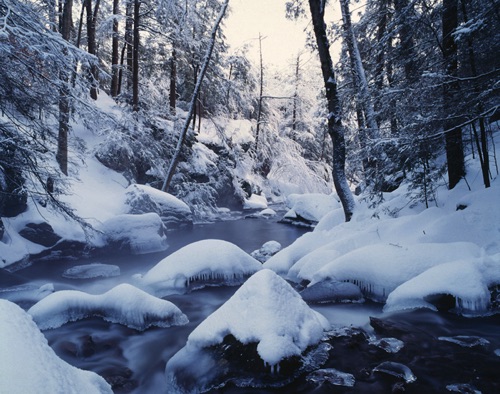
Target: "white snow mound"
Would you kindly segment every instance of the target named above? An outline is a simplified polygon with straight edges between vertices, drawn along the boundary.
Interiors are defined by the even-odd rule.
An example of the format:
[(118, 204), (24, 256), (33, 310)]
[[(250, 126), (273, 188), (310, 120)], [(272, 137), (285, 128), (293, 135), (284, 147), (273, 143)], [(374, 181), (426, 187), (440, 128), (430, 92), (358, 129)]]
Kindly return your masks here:
[(243, 344), (258, 343), (257, 351), (264, 362), (272, 366), (276, 365), (286, 358), (302, 354), (308, 347), (319, 343), (325, 330), (329, 330), (329, 324), (326, 318), (309, 307), (300, 296), (286, 281), (270, 270), (264, 269), (250, 277), (225, 304), (209, 316), (192, 332), (188, 338), (187, 346), (193, 346), (199, 348), (207, 347), (221, 343), (226, 336), (230, 334)]
[(321, 218), (331, 211), (340, 208), (340, 204), (333, 194), (328, 195), (319, 193), (312, 193), (308, 194), (292, 194), (287, 197), (287, 206), (291, 209), (283, 216), (288, 219), (302, 218), (312, 222), (319, 222)]
[(32, 320), (30, 316), (15, 304), (4, 300), (0, 300), (0, 337), (3, 343), (0, 355), (0, 392), (14, 394), (37, 393), (43, 392), (50, 393), (60, 393), (77, 394), (82, 393), (95, 394), (113, 393), (110, 385), (101, 377), (93, 372), (81, 370), (70, 365), (58, 357), (49, 346), (46, 339)]
[(171, 302), (157, 298), (129, 284), (121, 284), (101, 295), (93, 295), (73, 290), (65, 290), (56, 292), (45, 298), (30, 308), (28, 312), (41, 330), (57, 328), (69, 322), (95, 316), (100, 317), (109, 322), (122, 324), (137, 330), (144, 330), (152, 326), (167, 327), (174, 325), (183, 325), (188, 323), (187, 317)]
[(162, 260), (147, 272), (139, 281), (140, 285), (150, 290), (157, 296), (162, 297), (168, 294), (186, 291), (189, 286), (196, 288), (204, 287), (203, 282), (214, 281), (214, 285), (239, 285), (247, 278), (262, 268), (262, 264), (237, 246), (227, 241), (213, 239), (209, 239), (192, 243), (180, 249)]

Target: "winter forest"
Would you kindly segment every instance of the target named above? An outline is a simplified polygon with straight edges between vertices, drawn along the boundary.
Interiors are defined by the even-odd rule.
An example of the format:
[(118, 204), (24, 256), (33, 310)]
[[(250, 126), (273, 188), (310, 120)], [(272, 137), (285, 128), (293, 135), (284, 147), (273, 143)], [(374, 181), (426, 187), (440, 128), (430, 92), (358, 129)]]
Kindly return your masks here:
[[(499, 0), (267, 0), (281, 4), (275, 23), (282, 45), (298, 49), (279, 65), (266, 58), (270, 38), (260, 32), (237, 48), (230, 43), (239, 30), (227, 24), (244, 2), (237, 0), (0, 0), (0, 393), (401, 393), (500, 393), (500, 182), (497, 149), (500, 143), (500, 6)], [(279, 30), (285, 21), (302, 27), (303, 46)], [(271, 18), (266, 5), (256, 11)]]

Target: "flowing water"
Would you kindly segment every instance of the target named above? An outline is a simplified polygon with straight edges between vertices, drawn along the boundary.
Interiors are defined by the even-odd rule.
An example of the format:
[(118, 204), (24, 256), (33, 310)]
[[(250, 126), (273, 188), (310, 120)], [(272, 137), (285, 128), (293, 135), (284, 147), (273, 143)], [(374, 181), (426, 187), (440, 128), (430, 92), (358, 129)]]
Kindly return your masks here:
[[(247, 390), (229, 386), (214, 392), (241, 393), (293, 392), (310, 393), (348, 392), (353, 393), (383, 393), (400, 390), (417, 393), (446, 392), (445, 387), (451, 384), (465, 384), (481, 388), (483, 393), (500, 392), (500, 332), (500, 321), (498, 317), (467, 319), (452, 315), (423, 311), (387, 316), (382, 314), (381, 305), (368, 302), (364, 304), (332, 304), (313, 307), (328, 318), (335, 327), (363, 328), (362, 335), (356, 331), (346, 336), (333, 337), (330, 341), (333, 346), (329, 360), (325, 366), (356, 375), (356, 385), (352, 388), (334, 386), (329, 383), (313, 384), (302, 378), (293, 388)], [(190, 322), (183, 327), (154, 328), (141, 332), (95, 318), (78, 321), (44, 332), (51, 346), (61, 358), (80, 368), (94, 371), (105, 377), (113, 386), (116, 393), (165, 393), (164, 373), (166, 362), (185, 345), (187, 337), (196, 326), (221, 305), (236, 291), (237, 287), (207, 288), (183, 295), (166, 296), (188, 316)], [(269, 240), (276, 240), (286, 247), (307, 230), (279, 223), (273, 219), (241, 219), (196, 225), (192, 228), (169, 233), (168, 238), (169, 248), (166, 252), (139, 256), (124, 255), (81, 261), (72, 260), (39, 262), (15, 273), (32, 284), (53, 283), (56, 290), (76, 289), (99, 295), (120, 283), (133, 283), (132, 275), (139, 273), (143, 274), (167, 255), (192, 242), (210, 238), (222, 239), (233, 243), (250, 253)], [(68, 279), (61, 275), (67, 268), (95, 262), (118, 265), (121, 271), (121, 276), (99, 279)], [(401, 384), (401, 379), (373, 372), (374, 367), (386, 360), (401, 362), (410, 366), (417, 377), (416, 383)], [(366, 335), (381, 337), (395, 336), (404, 341), (404, 348), (395, 356), (369, 344)], [(464, 347), (441, 339), (458, 335), (477, 336), (490, 341), (487, 346)], [(387, 325), (374, 330), (370, 325), (370, 317), (383, 317)]]

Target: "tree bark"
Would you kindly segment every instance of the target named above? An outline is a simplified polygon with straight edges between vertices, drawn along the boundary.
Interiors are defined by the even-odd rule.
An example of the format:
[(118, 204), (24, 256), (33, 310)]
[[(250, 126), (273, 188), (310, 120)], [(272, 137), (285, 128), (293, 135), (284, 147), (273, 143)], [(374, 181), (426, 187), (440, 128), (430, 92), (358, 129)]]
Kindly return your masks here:
[(112, 57), (111, 61), (112, 65), (111, 94), (112, 97), (117, 97), (119, 90), (118, 88), (119, 84), (119, 26), (118, 22), (119, 8), (119, 0), (113, 0), (113, 24), (112, 47)]
[(325, 0), (309, 0), (310, 10), (314, 29), (325, 87), (328, 109), (328, 132), (332, 140), (333, 145), (332, 172), (334, 183), (337, 193), (342, 203), (346, 221), (350, 220), (353, 214), (355, 206), (354, 199), (348, 185), (345, 173), (345, 160), (346, 152), (344, 132), (341, 120), (340, 104), (337, 89), (337, 85), (331, 57), (329, 50), (329, 45), (324, 18)]
[[(96, 21), (98, 9), (100, 4), (100, 0), (96, 0), (94, 10), (92, 10), (92, 0), (85, 0), (84, 4), (86, 8), (87, 24), (87, 47), (88, 53), (94, 56), (96, 55)], [(90, 66), (90, 75), (91, 83), (90, 94), (93, 100), (97, 100), (98, 68), (94, 61)]]
[(133, 86), (133, 111), (136, 112), (139, 110), (139, 47), (140, 43), (139, 30), (140, 16), (139, 12), (140, 8), (140, 0), (134, 0), (134, 12), (133, 35), (133, 73), (132, 78)]
[(457, 52), (457, 46), (452, 34), (457, 27), (458, 23), (458, 7), (457, 0), (443, 0), (442, 25), (443, 40), (442, 44), (445, 67), (448, 81), (445, 81), (443, 89), (443, 102), (444, 114), (447, 118), (444, 122), (443, 127), (445, 131), (445, 141), (448, 170), (449, 189), (454, 188), (465, 174), (465, 168), (462, 135), (462, 130), (451, 117), (453, 113), (454, 104), (459, 92), (459, 87), (456, 78), (458, 69)]
[(176, 88), (177, 72), (177, 60), (175, 47), (172, 51), (172, 56), (170, 62), (170, 82), (169, 99), (170, 113), (174, 116), (176, 113), (176, 107), (177, 93)]
[(209, 46), (205, 55), (203, 64), (195, 87), (190, 101), (189, 112), (186, 118), (177, 143), (176, 149), (172, 158), (161, 190), (167, 192), (176, 169), (180, 154), (181, 149), (184, 143), (194, 109), (196, 105), (199, 92), (211, 58), (216, 39), (218, 29), (228, 7), (229, 0), (226, 0), (222, 5), (217, 19), (211, 33), (211, 40)]
[(262, 116), (263, 96), (264, 75), (263, 68), (262, 45), (262, 37), (259, 32), (259, 44), (260, 64), (260, 83), (258, 107), (257, 122), (256, 128), (255, 145), (255, 152), (259, 151), (258, 150), (258, 145), (260, 129), (261, 120)]

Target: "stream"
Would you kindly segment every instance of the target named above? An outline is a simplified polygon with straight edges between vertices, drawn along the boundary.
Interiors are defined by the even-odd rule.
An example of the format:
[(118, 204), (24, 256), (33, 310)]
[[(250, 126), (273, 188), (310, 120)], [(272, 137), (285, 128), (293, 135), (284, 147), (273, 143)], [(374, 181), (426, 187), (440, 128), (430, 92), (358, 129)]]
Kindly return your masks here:
[[(312, 305), (314, 309), (326, 316), (338, 332), (330, 336), (328, 341), (332, 347), (329, 359), (323, 367), (353, 374), (357, 381), (354, 387), (339, 386), (332, 382), (316, 381), (303, 377), (287, 387), (270, 389), (242, 389), (229, 385), (212, 393), (381, 393), (400, 392), (418, 393), (469, 392), (500, 393), (500, 315), (478, 318), (466, 318), (447, 313), (438, 313), (424, 310), (390, 315), (382, 314), (382, 304), (366, 302), (362, 304), (344, 304)], [(49, 344), (62, 359), (79, 368), (94, 371), (107, 379), (116, 393), (165, 393), (164, 373), (166, 362), (185, 345), (188, 336), (196, 326), (234, 294), (236, 287), (212, 287), (181, 295), (173, 295), (164, 297), (179, 307), (190, 318), (186, 326), (163, 328), (152, 328), (142, 332), (94, 318), (69, 323), (59, 328), (44, 332)], [(49, 261), (38, 262), (15, 273), (31, 284), (54, 283), (55, 290), (74, 289), (94, 294), (100, 294), (121, 283), (133, 283), (132, 275), (148, 271), (163, 258), (189, 243), (208, 238), (222, 239), (233, 243), (249, 253), (271, 240), (279, 241), (284, 248), (308, 230), (280, 223), (275, 219), (239, 219), (196, 225), (192, 228), (168, 233), (169, 248), (164, 252), (139, 256), (123, 255), (96, 259)], [(69, 279), (61, 276), (65, 270), (74, 266), (96, 262), (119, 265), (121, 273), (118, 277), (91, 279)], [(416, 382), (406, 382), (400, 377), (373, 369), (385, 361), (401, 363), (409, 367), (417, 378)], [(403, 348), (396, 353), (391, 353), (370, 343), (370, 339), (394, 337), (404, 342)], [(458, 336), (478, 337), (488, 341), (466, 346), (444, 339)]]

